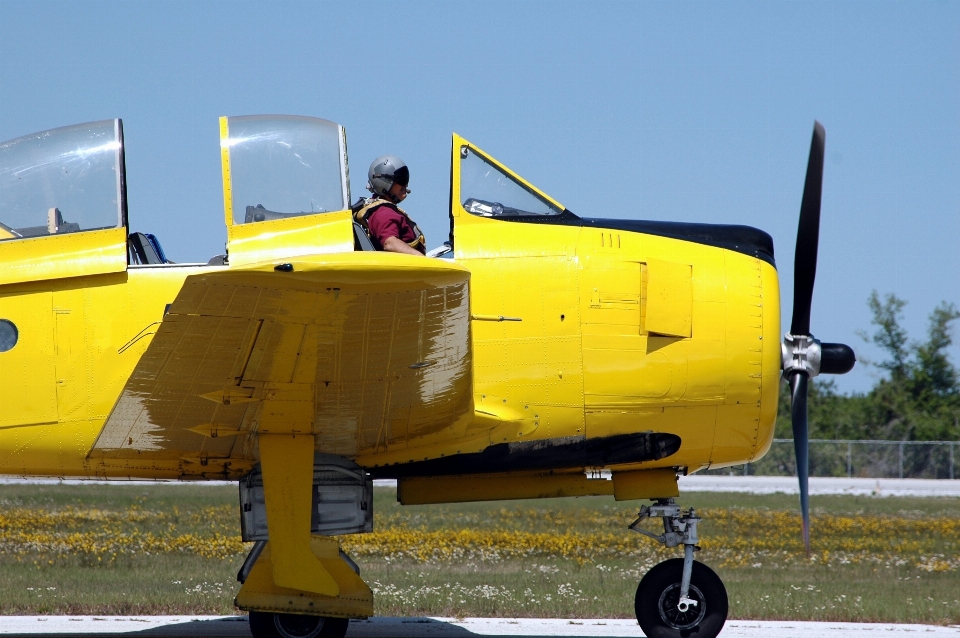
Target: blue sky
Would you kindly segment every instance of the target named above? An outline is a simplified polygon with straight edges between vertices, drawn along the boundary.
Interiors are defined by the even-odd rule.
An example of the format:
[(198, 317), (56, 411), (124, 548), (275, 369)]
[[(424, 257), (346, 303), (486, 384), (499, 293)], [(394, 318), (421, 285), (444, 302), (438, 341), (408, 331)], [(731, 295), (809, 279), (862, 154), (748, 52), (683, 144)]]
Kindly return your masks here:
[[(827, 154), (819, 264), (812, 319), (813, 333), (824, 340), (851, 343), (861, 356), (879, 355), (854, 335), (870, 322), (865, 300), (873, 289), (907, 298), (906, 325), (915, 339), (923, 336), (929, 311), (942, 299), (960, 303), (960, 1), (894, 2), (410, 2), (406, 3), (250, 2), (0, 2), (0, 140), (82, 121), (119, 117), (124, 119), (131, 227), (156, 234), (174, 261), (202, 261), (221, 252), (225, 238), (222, 216), (217, 116), (276, 113), (320, 116), (347, 127), (355, 197), (363, 193), (367, 164), (383, 152), (399, 155), (410, 165), (412, 194), (405, 204), (434, 246), (446, 238), (450, 134), (458, 131), (582, 216), (750, 224), (774, 236), (781, 275), (785, 329), (792, 309), (793, 246), (813, 119), (827, 128)], [(838, 382), (844, 391), (870, 388), (875, 371), (860, 366)], [(953, 361), (960, 364), (960, 347), (953, 347)]]

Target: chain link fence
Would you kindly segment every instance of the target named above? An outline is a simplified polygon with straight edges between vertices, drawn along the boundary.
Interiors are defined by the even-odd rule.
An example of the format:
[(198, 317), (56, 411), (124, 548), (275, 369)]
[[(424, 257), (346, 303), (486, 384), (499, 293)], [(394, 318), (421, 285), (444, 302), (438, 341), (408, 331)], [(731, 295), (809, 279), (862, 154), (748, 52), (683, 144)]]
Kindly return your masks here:
[[(809, 441), (810, 477), (902, 478), (949, 479), (959, 478), (955, 456), (960, 455), (960, 442), (946, 441), (826, 440), (813, 439)], [(730, 475), (797, 476), (793, 439), (775, 439), (769, 452), (759, 461), (744, 465), (706, 471), (699, 474)]]

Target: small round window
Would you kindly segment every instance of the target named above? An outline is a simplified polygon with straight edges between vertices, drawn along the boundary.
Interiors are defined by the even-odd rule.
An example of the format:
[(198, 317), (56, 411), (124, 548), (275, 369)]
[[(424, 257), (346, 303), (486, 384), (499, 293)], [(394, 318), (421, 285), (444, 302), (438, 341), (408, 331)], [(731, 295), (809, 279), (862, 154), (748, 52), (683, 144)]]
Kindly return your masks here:
[(4, 319), (0, 319), (0, 353), (11, 350), (17, 343), (18, 339), (18, 331), (15, 325), (11, 321)]

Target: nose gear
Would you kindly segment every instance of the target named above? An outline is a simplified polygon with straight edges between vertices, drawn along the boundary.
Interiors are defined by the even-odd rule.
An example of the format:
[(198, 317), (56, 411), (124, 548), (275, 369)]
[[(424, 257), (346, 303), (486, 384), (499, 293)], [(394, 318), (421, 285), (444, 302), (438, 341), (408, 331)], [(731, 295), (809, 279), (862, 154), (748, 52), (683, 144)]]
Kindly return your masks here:
[[(699, 551), (697, 527), (700, 520), (693, 507), (683, 511), (674, 499), (657, 499), (654, 505), (641, 507), (637, 520), (628, 528), (671, 547), (684, 546), (684, 559), (671, 559), (658, 564), (645, 575), (638, 587), (635, 600), (635, 609), (638, 621), (645, 634), (657, 638), (672, 638), (687, 635), (694, 627), (701, 638), (715, 638), (722, 628), (728, 614), (728, 598), (721, 580), (709, 567), (693, 560), (694, 551)], [(659, 535), (638, 527), (641, 522), (652, 517), (663, 518), (664, 533)]]

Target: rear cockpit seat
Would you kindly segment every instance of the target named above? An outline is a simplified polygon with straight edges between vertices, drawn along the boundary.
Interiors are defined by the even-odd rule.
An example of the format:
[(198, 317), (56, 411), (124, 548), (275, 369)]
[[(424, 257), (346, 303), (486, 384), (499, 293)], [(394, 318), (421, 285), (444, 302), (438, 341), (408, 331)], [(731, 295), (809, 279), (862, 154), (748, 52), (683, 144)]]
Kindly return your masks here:
[(167, 260), (158, 240), (154, 235), (137, 232), (130, 234), (128, 240), (128, 260), (131, 265), (158, 265), (174, 263)]
[[(43, 226), (38, 226), (18, 228), (14, 229), (1, 224), (2, 228), (7, 231), (5, 234), (11, 235), (15, 238), (25, 238), (38, 237), (55, 234), (63, 234), (81, 231), (79, 223), (66, 222), (58, 208), (54, 207), (48, 210), (47, 217), (47, 224)], [(1, 235), (0, 238), (8, 238)]]
[(376, 250), (363, 228), (359, 223), (353, 221), (353, 225), (355, 244), (355, 251), (374, 251)]

